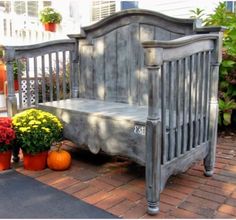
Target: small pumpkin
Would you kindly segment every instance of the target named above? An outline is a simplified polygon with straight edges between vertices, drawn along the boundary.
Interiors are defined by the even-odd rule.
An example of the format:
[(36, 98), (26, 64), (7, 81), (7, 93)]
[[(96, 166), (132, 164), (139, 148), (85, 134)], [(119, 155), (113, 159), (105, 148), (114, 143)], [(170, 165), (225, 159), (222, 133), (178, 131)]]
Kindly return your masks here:
[(65, 170), (69, 168), (71, 164), (71, 156), (67, 151), (62, 149), (63, 142), (62, 142), (54, 144), (56, 145), (56, 149), (50, 151), (48, 155), (47, 162), (48, 167), (53, 170), (60, 171), (61, 171)]

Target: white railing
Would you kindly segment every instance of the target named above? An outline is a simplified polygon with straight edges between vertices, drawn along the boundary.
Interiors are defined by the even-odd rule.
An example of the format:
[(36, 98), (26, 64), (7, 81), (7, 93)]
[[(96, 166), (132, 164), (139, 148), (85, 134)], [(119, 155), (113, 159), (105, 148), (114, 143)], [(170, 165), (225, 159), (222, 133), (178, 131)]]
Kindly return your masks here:
[(1, 44), (5, 45), (8, 44), (15, 44), (13, 45), (20, 44), (20, 45), (25, 44), (38, 43), (50, 40), (65, 38), (66, 35), (61, 32), (60, 30), (54, 33), (55, 32), (49, 32), (44, 30), (42, 25), (38, 19), (37, 17), (30, 17), (22, 15), (10, 14), (4, 13), (0, 11), (0, 34)]

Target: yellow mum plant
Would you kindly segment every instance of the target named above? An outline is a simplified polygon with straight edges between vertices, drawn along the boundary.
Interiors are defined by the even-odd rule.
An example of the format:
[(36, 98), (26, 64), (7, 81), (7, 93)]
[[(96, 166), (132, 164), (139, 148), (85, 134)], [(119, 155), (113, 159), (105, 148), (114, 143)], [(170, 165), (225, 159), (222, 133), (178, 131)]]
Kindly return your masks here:
[(50, 113), (41, 110), (35, 109), (29, 109), (15, 115), (12, 122), (14, 129), (16, 132), (16, 136), (18, 144), (22, 148), (23, 152), (30, 154), (34, 154), (49, 150), (53, 142), (57, 141), (61, 138), (63, 126), (57, 117)]

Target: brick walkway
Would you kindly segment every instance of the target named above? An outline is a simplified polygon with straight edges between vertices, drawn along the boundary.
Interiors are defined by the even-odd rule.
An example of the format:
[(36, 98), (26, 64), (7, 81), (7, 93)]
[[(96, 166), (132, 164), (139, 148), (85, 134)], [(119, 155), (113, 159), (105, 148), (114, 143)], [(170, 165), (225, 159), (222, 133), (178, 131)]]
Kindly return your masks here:
[(16, 169), (19, 172), (32, 177), (37, 180), (63, 191), (107, 211), (123, 218), (236, 218), (236, 137), (231, 137), (227, 138), (218, 138), (216, 166), (214, 176), (209, 178), (203, 176), (203, 167), (201, 162), (193, 165), (186, 173), (171, 177), (168, 181), (167, 185), (161, 195), (160, 213), (153, 217), (146, 214), (145, 186), (144, 175), (144, 168), (137, 165), (131, 162), (118, 157), (111, 157), (104, 155), (96, 156), (86, 152), (77, 149), (69, 142), (67, 142), (68, 148), (71, 152), (73, 156), (73, 161), (71, 169), (63, 172), (57, 172), (46, 169), (39, 172), (25, 171), (20, 163)]

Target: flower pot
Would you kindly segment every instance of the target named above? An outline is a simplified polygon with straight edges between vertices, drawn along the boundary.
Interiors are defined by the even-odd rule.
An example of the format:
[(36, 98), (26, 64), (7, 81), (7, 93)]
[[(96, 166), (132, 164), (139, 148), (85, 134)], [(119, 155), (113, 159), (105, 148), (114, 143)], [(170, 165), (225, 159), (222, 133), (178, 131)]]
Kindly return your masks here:
[(18, 92), (19, 90), (19, 83), (17, 79), (15, 79), (14, 82), (14, 86), (15, 92)]
[(3, 93), (4, 91), (4, 84), (7, 79), (6, 71), (6, 67), (4, 63), (0, 61), (0, 93)]
[(47, 158), (48, 152), (46, 151), (44, 152), (39, 153), (32, 155), (34, 154), (28, 154), (24, 152), (23, 153), (23, 159), (24, 169), (33, 171), (37, 171), (45, 169), (47, 164)]
[(56, 32), (56, 23), (45, 23), (44, 26), (45, 30), (48, 31), (52, 32)]
[(4, 152), (0, 152), (0, 170), (5, 170), (10, 168), (11, 164), (11, 159), (12, 151), (10, 150)]

